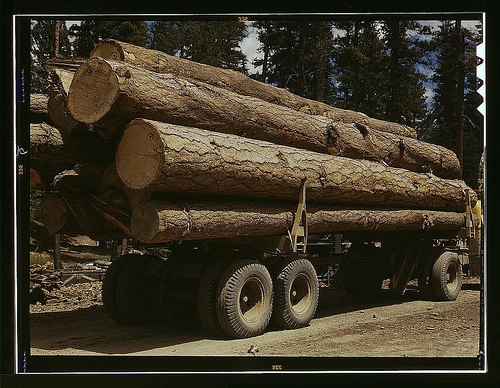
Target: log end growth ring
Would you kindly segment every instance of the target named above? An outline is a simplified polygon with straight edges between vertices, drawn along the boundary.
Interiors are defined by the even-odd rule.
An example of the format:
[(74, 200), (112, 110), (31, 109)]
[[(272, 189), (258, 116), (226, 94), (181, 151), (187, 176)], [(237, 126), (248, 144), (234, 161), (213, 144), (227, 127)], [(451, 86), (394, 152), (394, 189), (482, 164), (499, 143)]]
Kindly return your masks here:
[(155, 127), (144, 120), (138, 119), (130, 123), (125, 130), (117, 150), (116, 157), (116, 165), (118, 173), (123, 182), (129, 187), (133, 189), (144, 189), (156, 180), (162, 169), (164, 162), (163, 142)]
[(132, 215), (131, 222), (131, 229), (132, 235), (140, 241), (144, 243), (150, 243), (152, 240), (155, 234), (159, 229), (159, 221), (158, 212), (155, 206), (147, 202), (144, 202), (137, 206)]
[(123, 49), (120, 44), (114, 41), (104, 40), (97, 45), (91, 53), (90, 57), (99, 57), (110, 60), (117, 61), (123, 61), (125, 56)]
[(68, 210), (66, 205), (60, 196), (54, 193), (49, 193), (42, 198), (41, 205), (41, 214), (42, 222), (47, 229), (51, 233), (57, 233), (62, 229), (66, 222), (68, 218)]
[(119, 92), (119, 84), (117, 76), (110, 65), (106, 61), (101, 58), (92, 58), (79, 67), (74, 76), (68, 95), (68, 106), (73, 117), (80, 122), (89, 123), (94, 123), (103, 117), (111, 108), (118, 96)]

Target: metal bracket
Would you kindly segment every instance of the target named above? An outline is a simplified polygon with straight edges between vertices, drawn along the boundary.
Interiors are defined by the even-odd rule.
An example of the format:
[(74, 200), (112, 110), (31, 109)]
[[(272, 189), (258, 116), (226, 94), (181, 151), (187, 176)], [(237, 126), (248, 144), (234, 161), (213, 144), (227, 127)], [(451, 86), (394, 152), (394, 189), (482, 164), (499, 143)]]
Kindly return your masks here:
[(297, 209), (291, 231), (288, 231), (289, 238), (291, 243), (291, 246), (293, 253), (298, 253), (296, 252), (305, 253), (307, 246), (308, 229), (306, 207), (306, 179), (304, 178), (301, 182), (300, 188), (299, 201)]
[(476, 232), (474, 220), (474, 215), (472, 210), (470, 194), (470, 189), (466, 188), (468, 189), (465, 189), (466, 199), (466, 234), (469, 239), (474, 239), (476, 236)]

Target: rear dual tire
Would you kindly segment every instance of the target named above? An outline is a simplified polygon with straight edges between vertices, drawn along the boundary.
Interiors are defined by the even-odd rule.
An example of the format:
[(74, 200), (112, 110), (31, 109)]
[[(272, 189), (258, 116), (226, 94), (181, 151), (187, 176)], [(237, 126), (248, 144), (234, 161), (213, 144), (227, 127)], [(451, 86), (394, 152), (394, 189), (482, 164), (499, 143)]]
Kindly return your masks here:
[(423, 261), (420, 267), (418, 280), (419, 290), (425, 298), (441, 301), (448, 301), (455, 300), (458, 296), (462, 286), (462, 270), (460, 261), (457, 253), (446, 251), (440, 254), (438, 253), (431, 254), (427, 259)]
[(219, 325), (223, 332), (232, 337), (241, 338), (246, 338), (263, 334), (271, 318), (273, 302), (273, 295), (272, 280), (268, 270), (264, 265), (254, 260), (239, 260), (229, 265), (222, 273), (219, 282), (216, 295), (216, 312)]
[(286, 259), (279, 262), (276, 267), (276, 274), (274, 278), (274, 291), (275, 299), (273, 315), (272, 317), (274, 322), (281, 327), (287, 329), (295, 329), (308, 326), (313, 317), (317, 308), (319, 297), (319, 285), (316, 272), (310, 261), (305, 259)]

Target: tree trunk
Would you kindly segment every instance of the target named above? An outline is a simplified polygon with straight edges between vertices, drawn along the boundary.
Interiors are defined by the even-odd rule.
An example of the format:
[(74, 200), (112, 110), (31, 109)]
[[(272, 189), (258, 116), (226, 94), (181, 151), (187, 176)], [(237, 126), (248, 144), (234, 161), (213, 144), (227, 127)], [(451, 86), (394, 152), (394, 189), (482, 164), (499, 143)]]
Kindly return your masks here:
[(67, 104), (67, 96), (74, 73), (73, 72), (60, 69), (56, 69), (51, 71), (49, 75), (51, 83), (50, 97), (49, 98), (48, 105), (49, 115), (51, 120), (55, 126), (69, 132), (75, 129), (80, 123), (72, 117)]
[(136, 206), (145, 201), (149, 201), (151, 198), (151, 193), (147, 191), (131, 189), (125, 185), (118, 174), (114, 160), (105, 169), (102, 176), (102, 191), (106, 190), (115, 189), (123, 192), (126, 196), (128, 201), (128, 205), (130, 210), (134, 210)]
[[(114, 158), (115, 143), (110, 141), (103, 140), (96, 132), (76, 132), (68, 133), (58, 129), (45, 123), (30, 124), (30, 166), (38, 175), (43, 185), (50, 186), (55, 175), (64, 170), (71, 169), (78, 163), (95, 163), (100, 165), (104, 165)], [(34, 173), (33, 179), (34, 184), (37, 181)]]
[(115, 40), (105, 40), (96, 46), (90, 57), (100, 57), (107, 59), (126, 62), (145, 69), (160, 73), (172, 73), (191, 80), (199, 81), (229, 90), (238, 94), (256, 97), (265, 101), (284, 106), (299, 111), (304, 111), (316, 115), (325, 115), (341, 122), (366, 124), (373, 129), (388, 131), (395, 134), (416, 138), (416, 131), (412, 128), (396, 123), (387, 122), (384, 126), (379, 128), (380, 120), (374, 120), (361, 113), (332, 107), (324, 103), (297, 96), (284, 89), (275, 87), (252, 79), (238, 72), (197, 63), (181, 58), (175, 57), (159, 51), (144, 48)]
[[(142, 203), (133, 213), (131, 223), (131, 231), (134, 237), (145, 243), (159, 243), (180, 240), (192, 240), (212, 238), (232, 238), (240, 236), (256, 236), (285, 235), (292, 227), (296, 205), (292, 203), (287, 204), (266, 202), (174, 201), (152, 201)], [(317, 206), (309, 209), (307, 216), (309, 233), (317, 234), (359, 231), (435, 230), (459, 230), (465, 223), (465, 217), (463, 213), (420, 210), (380, 209), (342, 209), (331, 207), (321, 208)]]
[(69, 210), (62, 198), (56, 193), (48, 193), (42, 198), (41, 205), (41, 219), (43, 224), (50, 233), (59, 233), (73, 235), (83, 233), (72, 213)]
[(45, 188), (50, 186), (55, 175), (61, 171), (72, 168), (76, 162), (78, 154), (76, 148), (72, 145), (65, 144), (60, 131), (56, 128), (44, 123), (30, 124), (30, 168), (34, 171), (33, 175), (34, 183), (39, 180)]
[(195, 193), (289, 199), (298, 198), (301, 179), (307, 178), (308, 200), (337, 203), (386, 206), (463, 211), (465, 206), (464, 182), (442, 179), (430, 174), (420, 174), (368, 161), (351, 159), (307, 151), (227, 134), (223, 134), (141, 119), (132, 122), (125, 131), (117, 150), (116, 161), (118, 173), (126, 185), (134, 189), (183, 193)]
[(461, 28), (461, 20), (456, 20), (455, 26), (457, 57), (457, 116), (456, 153), (461, 166), (460, 179), (462, 179), (463, 169), (463, 160), (464, 132), (463, 126), (464, 112), (464, 100), (465, 76), (464, 43)]
[(48, 121), (49, 116), (48, 113), (48, 102), (49, 96), (42, 94), (30, 94), (30, 123), (39, 123)]
[[(405, 168), (418, 172), (430, 168), (438, 175), (454, 178), (454, 157), (452, 152), (438, 146), (416, 140), (372, 130), (368, 131), (372, 136), (368, 138), (360, 134), (358, 128), (367, 133), (365, 126), (337, 123), (322, 116), (312, 116), (254, 98), (243, 96), (199, 82), (194, 83), (166, 74), (157, 74), (125, 64), (95, 58), (88, 61), (75, 75), (68, 102), (72, 113), (78, 120), (117, 131), (132, 118), (140, 117), (238, 135), (318, 152), (379, 161), (383, 160), (391, 166)], [(401, 142), (410, 142), (411, 146), (402, 151), (400, 146)]]
[(450, 179), (460, 179), (460, 165), (454, 152), (443, 147), (414, 139), (395, 135), (386, 132), (370, 130), (368, 126), (351, 124), (334, 125), (330, 133), (330, 143), (329, 154), (351, 158), (377, 161), (393, 167), (403, 168), (416, 172), (430, 172), (439, 177)]
[(90, 194), (85, 184), (76, 171), (72, 170), (68, 170), (60, 173), (54, 178), (54, 185), (70, 210), (78, 222), (79, 225), (86, 235), (95, 240), (99, 240), (120, 238), (124, 235), (122, 231), (114, 228), (109, 227), (101, 216), (92, 206)]

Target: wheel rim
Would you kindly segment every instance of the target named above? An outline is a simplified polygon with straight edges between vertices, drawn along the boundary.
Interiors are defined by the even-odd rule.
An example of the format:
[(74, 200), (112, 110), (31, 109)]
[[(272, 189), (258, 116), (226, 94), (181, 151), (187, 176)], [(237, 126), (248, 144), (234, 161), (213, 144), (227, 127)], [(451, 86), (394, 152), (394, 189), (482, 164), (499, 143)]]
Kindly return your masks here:
[(311, 304), (312, 296), (311, 289), (311, 285), (308, 277), (304, 274), (300, 274), (296, 276), (291, 285), (289, 294), (290, 302), (291, 309), (297, 314), (302, 314), (308, 309)]
[(454, 263), (450, 263), (450, 264), (447, 270), (445, 277), (446, 284), (449, 290), (451, 291), (455, 290), (458, 285), (457, 265)]
[(258, 321), (259, 319), (265, 311), (265, 288), (263, 282), (257, 277), (249, 277), (244, 283), (240, 291), (238, 301), (238, 311), (242, 319), (249, 323)]

